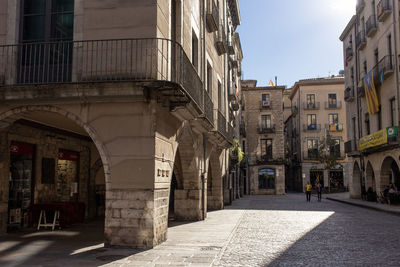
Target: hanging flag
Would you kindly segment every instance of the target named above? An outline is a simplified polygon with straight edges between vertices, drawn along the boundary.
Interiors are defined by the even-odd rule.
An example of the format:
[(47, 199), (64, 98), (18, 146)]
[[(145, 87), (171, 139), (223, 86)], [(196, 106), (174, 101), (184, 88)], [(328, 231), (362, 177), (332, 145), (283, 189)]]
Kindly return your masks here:
[(384, 70), (382, 70), (381, 72), (380, 79), (382, 85), (384, 82)]
[(270, 86), (274, 86), (274, 84), (272, 80), (270, 80), (269, 83)]
[(358, 88), (362, 88), (363, 86), (363, 82), (364, 78), (363, 78), (359, 81), (358, 86)]
[(372, 70), (366, 74), (364, 78), (364, 82), (365, 94), (367, 102), (368, 112), (370, 114), (374, 114), (378, 112), (379, 110), (379, 102), (376, 91), (374, 81), (374, 70)]

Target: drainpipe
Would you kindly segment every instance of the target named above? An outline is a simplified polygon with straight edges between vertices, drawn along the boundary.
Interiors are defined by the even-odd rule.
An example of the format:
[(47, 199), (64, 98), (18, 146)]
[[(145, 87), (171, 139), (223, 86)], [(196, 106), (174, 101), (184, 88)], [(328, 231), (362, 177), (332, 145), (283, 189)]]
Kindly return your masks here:
[[(205, 43), (205, 24), (206, 18), (205, 5), (204, 1), (200, 1), (200, 5), (201, 13), (199, 13), (203, 15), (203, 23), (201, 23), (202, 26), (200, 27), (202, 38), (202, 49), (203, 47), (202, 56), (202, 63), (203, 71), (202, 75), (203, 79), (203, 103), (205, 103), (205, 90), (204, 83), (206, 79), (205, 70), (206, 64), (206, 55), (205, 50), (206, 52)], [(203, 136), (203, 170), (201, 175), (202, 189), (202, 199), (201, 203), (202, 213), (202, 219), (204, 220), (206, 216), (206, 212), (205, 210), (206, 206), (205, 199), (206, 194), (205, 192), (206, 178), (205, 180), (206, 168), (206, 137), (204, 133), (203, 132), (202, 138)]]

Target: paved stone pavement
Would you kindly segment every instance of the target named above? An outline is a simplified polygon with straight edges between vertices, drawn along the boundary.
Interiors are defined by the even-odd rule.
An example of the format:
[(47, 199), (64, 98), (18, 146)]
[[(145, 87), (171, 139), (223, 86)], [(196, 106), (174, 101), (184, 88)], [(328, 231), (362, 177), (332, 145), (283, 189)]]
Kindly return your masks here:
[(104, 248), (102, 241), (102, 225), (96, 222), (74, 227), (64, 231), (29, 233), (0, 237), (0, 266), (300, 266), (400, 266), (400, 216), (396, 216), (323, 199), (319, 204), (314, 197), (311, 203), (306, 203), (304, 194), (290, 194), (283, 196), (253, 196), (235, 201), (233, 205), (221, 211), (209, 212), (207, 221), (183, 224), (175, 224), (169, 228), (168, 241), (152, 250), (140, 251), (129, 249), (114, 249)]

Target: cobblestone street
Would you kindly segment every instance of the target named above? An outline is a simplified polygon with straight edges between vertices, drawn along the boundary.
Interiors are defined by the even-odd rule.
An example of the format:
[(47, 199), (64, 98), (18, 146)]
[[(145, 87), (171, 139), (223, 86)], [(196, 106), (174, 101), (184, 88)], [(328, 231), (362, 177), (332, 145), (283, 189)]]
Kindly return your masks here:
[(104, 248), (101, 242), (101, 227), (85, 227), (80, 234), (77, 228), (66, 231), (43, 232), (20, 236), (10, 235), (0, 241), (0, 265), (9, 266), (137, 266), (294, 266), (298, 265), (309, 266), (399, 266), (400, 252), (400, 217), (336, 202), (324, 200), (320, 203), (313, 197), (311, 203), (307, 203), (303, 194), (291, 194), (284, 196), (254, 196), (235, 201), (233, 205), (222, 211), (210, 212), (207, 221), (174, 225), (169, 228), (168, 241), (152, 250), (142, 251), (127, 249), (112, 249)]

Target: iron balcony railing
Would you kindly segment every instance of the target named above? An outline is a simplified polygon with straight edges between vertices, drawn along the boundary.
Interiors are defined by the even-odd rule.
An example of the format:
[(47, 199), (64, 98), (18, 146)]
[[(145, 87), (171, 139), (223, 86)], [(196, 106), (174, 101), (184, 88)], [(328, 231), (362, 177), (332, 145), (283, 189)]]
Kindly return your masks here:
[(227, 133), (226, 123), (227, 123), (225, 116), (224, 116), (220, 110), (219, 109), (217, 113), (218, 118), (218, 122), (217, 123), (218, 127), (217, 129), (220, 134), (225, 137), (226, 137)]
[(246, 137), (246, 129), (245, 124), (244, 122), (240, 122), (239, 129), (240, 134), (241, 136)]
[(272, 107), (271, 101), (269, 100), (265, 101), (259, 101), (260, 109), (271, 109)]
[(218, 54), (221, 55), (227, 53), (228, 49), (227, 44), (227, 37), (225, 31), (224, 25), (221, 22), (219, 28), (218, 32), (215, 33), (215, 39), (216, 43), (215, 44)]
[(318, 133), (321, 129), (321, 124), (303, 124), (303, 131), (306, 132), (315, 132), (316, 130)]
[(214, 105), (210, 96), (208, 92), (205, 92), (204, 95), (204, 110), (206, 119), (213, 125), (214, 125)]
[(391, 1), (387, 0), (382, 0), (378, 3), (377, 8), (377, 16), (379, 21), (382, 22), (390, 15), (392, 8)]
[(318, 149), (309, 149), (311, 150), (303, 151), (303, 159), (306, 160), (311, 160), (315, 161), (319, 159), (319, 156)]
[(356, 47), (358, 50), (362, 50), (366, 45), (366, 38), (364, 32), (358, 32), (356, 36)]
[(233, 143), (233, 141), (235, 137), (235, 134), (234, 129), (229, 123), (228, 128), (227, 135), (227, 139), (229, 143)]
[(346, 48), (346, 57), (347, 61), (351, 61), (351, 60), (353, 56), (353, 50), (351, 46), (350, 44), (350, 46)]
[(148, 38), (150, 39), (123, 39), (103, 40), (71, 41), (27, 43), (11, 45), (0, 45), (0, 86), (6, 86), (34, 84), (76, 83), (131, 81), (158, 81), (169, 82), (180, 85), (184, 91), (199, 108), (203, 111), (203, 84), (195, 69), (180, 44), (168, 39)]
[(372, 37), (375, 33), (377, 30), (376, 18), (375, 15), (372, 15), (367, 19), (366, 24), (366, 33), (368, 37)]
[(215, 1), (216, 0), (208, 0), (207, 3), (207, 8), (206, 21), (207, 29), (209, 32), (213, 32), (218, 30), (218, 29), (219, 9)]
[(350, 86), (346, 88), (344, 93), (344, 97), (345, 101), (350, 102), (354, 100), (355, 94), (354, 90), (354, 86)]
[(392, 55), (389, 55), (385, 56), (379, 61), (378, 66), (379, 75), (382, 75), (383, 72), (384, 76), (388, 76), (388, 75), (393, 73), (394, 69), (393, 67), (394, 59)]
[(332, 103), (331, 101), (331, 103), (327, 101), (325, 101), (325, 109), (341, 109), (342, 107), (342, 101), (337, 101), (336, 103)]
[(345, 141), (344, 147), (345, 145), (345, 153), (349, 154), (353, 153), (358, 152), (358, 140), (351, 140), (346, 142)]
[(343, 131), (344, 125), (340, 123), (336, 123), (334, 124), (326, 124), (325, 126), (328, 131), (333, 132), (339, 132)]
[(260, 125), (258, 128), (258, 133), (261, 134), (275, 133), (276, 129), (275, 130), (275, 125)]
[(304, 102), (303, 105), (303, 109), (306, 110), (316, 110), (320, 109), (320, 102)]

